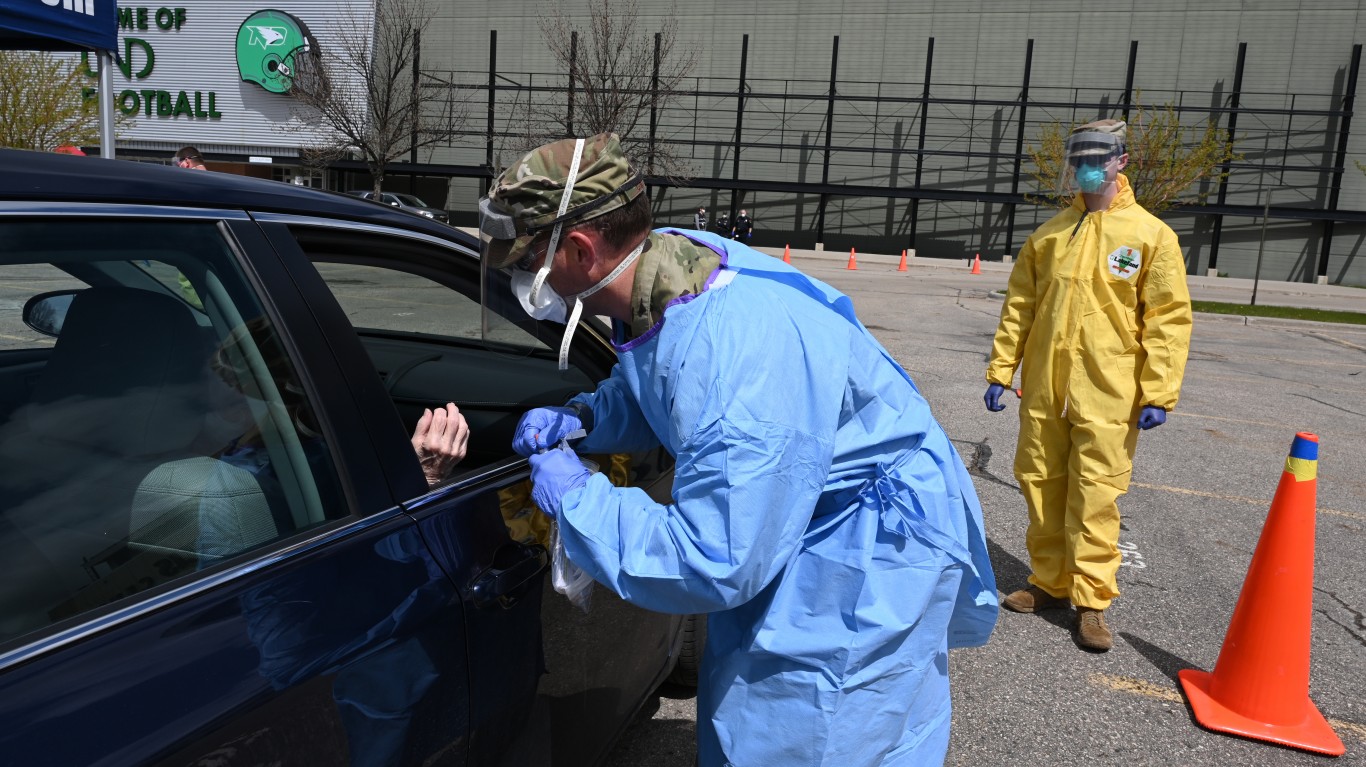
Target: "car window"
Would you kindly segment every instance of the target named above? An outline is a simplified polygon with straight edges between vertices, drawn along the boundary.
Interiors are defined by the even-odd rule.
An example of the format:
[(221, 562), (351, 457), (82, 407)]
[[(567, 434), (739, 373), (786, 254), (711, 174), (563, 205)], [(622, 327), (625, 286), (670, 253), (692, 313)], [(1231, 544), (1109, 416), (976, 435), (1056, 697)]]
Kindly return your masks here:
[(269, 317), (213, 222), (48, 219), (0, 221), (0, 556), (8, 575), (0, 584), (0, 646), (61, 622), (116, 605), (348, 513), (329, 451), (284, 336)]
[[(477, 295), (467, 295), (430, 278), (391, 266), (349, 263), (330, 263), (319, 261), (315, 265), (356, 329), (382, 330), (477, 340), (483, 337), (482, 308)], [(550, 348), (549, 344), (522, 325), (499, 323), (495, 328), (496, 339), (507, 343), (545, 350)]]
[[(448, 247), (397, 236), (383, 236), (339, 228), (297, 226), (290, 230), (348, 317), (391, 398), (407, 432), (411, 434), (424, 410), (454, 403), (470, 426), (469, 455), (460, 466), (466, 470), (515, 457), (509, 444), (517, 420), (530, 406), (562, 404), (578, 392), (591, 390), (613, 359), (612, 353), (581, 330), (569, 355), (569, 371), (557, 370), (561, 326), (531, 321), (504, 283), (494, 292), (489, 313), (480, 304), (480, 277), (477, 259), (452, 245)], [(596, 349), (590, 373), (581, 354), (591, 354)]]
[(395, 194), (394, 196), (409, 206), (422, 207), (430, 207), (423, 201), (415, 196), (403, 194)]

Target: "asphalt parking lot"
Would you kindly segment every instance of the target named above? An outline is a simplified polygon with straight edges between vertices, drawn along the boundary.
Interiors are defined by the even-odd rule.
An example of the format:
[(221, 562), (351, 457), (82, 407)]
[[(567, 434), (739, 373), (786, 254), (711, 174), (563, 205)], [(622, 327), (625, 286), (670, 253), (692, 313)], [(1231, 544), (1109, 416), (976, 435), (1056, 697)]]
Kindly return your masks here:
[[(1069, 611), (1022, 615), (1004, 612), (987, 647), (953, 652), (951, 670), (955, 711), (948, 765), (1304, 765), (1324, 763), (1324, 757), (1206, 731), (1195, 723), (1175, 678), (1181, 668), (1213, 669), (1294, 433), (1307, 430), (1320, 436), (1310, 695), (1348, 749), (1334, 764), (1366, 763), (1366, 457), (1366, 327), (1198, 315), (1181, 403), (1165, 425), (1141, 435), (1130, 494), (1120, 500), (1125, 558), (1119, 577), (1122, 594), (1107, 615), (1117, 643), (1109, 654), (1088, 654), (1072, 644)], [(960, 263), (923, 263), (897, 273), (895, 257), (860, 257), (857, 271), (845, 269), (847, 254), (801, 254), (793, 263), (851, 295), (864, 322), (911, 373), (974, 474), (984, 512), (998, 586), (1007, 592), (1022, 585), (1029, 568), (1024, 542), (1025, 510), (1010, 469), (1019, 422), (1012, 397), (1005, 412), (993, 414), (983, 409), (984, 368), (996, 322), (1008, 268), (997, 264), (974, 276)], [(687, 767), (693, 763), (694, 699), (664, 696), (632, 726), (608, 763), (615, 766)], [(1263, 283), (1260, 302), (1366, 309), (1366, 292), (1342, 288), (1314, 291)], [(1247, 301), (1242, 282), (1192, 280), (1192, 291), (1202, 299)]]

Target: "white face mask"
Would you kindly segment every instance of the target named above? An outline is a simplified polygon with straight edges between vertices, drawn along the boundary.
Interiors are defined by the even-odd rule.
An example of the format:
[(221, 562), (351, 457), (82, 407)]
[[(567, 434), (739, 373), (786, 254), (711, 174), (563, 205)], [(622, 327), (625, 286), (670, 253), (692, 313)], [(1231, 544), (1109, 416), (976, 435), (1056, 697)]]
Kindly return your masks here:
[(573, 310), (568, 312), (566, 298), (559, 295), (545, 280), (550, 270), (550, 253), (546, 255), (547, 262), (535, 275), (524, 270), (514, 270), (511, 276), (511, 288), (514, 295), (527, 313), (535, 319), (567, 324), (559, 354), (559, 371), (567, 370), (567, 356), (570, 343), (582, 314), (584, 300), (616, 280), (643, 252), (647, 239), (643, 240), (607, 275), (588, 289), (568, 297), (573, 300)]
[[(561, 324), (567, 322), (568, 314), (566, 302), (554, 289), (543, 281), (533, 303), (532, 291), (537, 275), (527, 271), (518, 269), (511, 273), (511, 290), (527, 314), (537, 320), (545, 320)], [(543, 268), (543, 272), (549, 272)]]

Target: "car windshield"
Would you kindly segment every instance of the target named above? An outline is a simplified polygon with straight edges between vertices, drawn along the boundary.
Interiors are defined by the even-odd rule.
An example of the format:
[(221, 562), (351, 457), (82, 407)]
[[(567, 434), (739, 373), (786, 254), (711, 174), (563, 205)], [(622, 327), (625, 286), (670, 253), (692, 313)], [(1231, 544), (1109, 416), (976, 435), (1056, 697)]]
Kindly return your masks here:
[(394, 194), (400, 201), (409, 206), (422, 207), (430, 207), (422, 200), (412, 195), (404, 194)]

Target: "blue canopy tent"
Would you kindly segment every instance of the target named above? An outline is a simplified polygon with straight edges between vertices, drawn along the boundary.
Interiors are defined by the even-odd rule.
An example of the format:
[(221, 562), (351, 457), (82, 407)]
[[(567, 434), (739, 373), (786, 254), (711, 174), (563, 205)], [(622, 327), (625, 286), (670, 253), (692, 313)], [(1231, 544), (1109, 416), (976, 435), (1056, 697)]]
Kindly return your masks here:
[(118, 38), (117, 11), (114, 0), (0, 0), (0, 49), (20, 50), (69, 51), (94, 50), (98, 53), (99, 84), (98, 88), (101, 143), (101, 157), (114, 157), (113, 81), (111, 52), (117, 48)]

